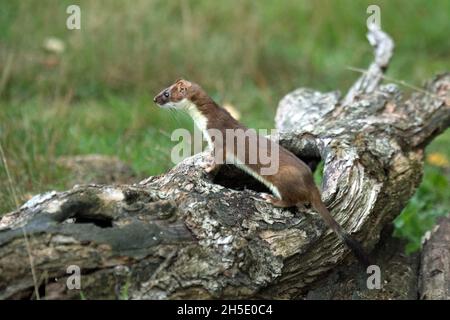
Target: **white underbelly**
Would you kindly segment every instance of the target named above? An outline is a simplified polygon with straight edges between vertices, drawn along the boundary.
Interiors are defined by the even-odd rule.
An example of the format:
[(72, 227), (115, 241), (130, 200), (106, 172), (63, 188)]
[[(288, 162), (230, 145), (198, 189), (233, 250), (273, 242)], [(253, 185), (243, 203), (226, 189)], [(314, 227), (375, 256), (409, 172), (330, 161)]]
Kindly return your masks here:
[[(279, 190), (262, 176), (237, 159), (234, 154), (228, 154), (228, 152), (226, 156), (227, 160), (227, 163), (232, 164), (236, 166), (256, 179), (267, 187), (274, 195), (280, 199), (282, 199)], [(207, 128), (207, 119), (194, 107), (187, 108), (187, 109), (194, 121), (196, 125), (203, 133), (208, 143), (209, 147), (213, 150), (214, 148), (212, 140), (208, 133)]]
[(279, 191), (273, 184), (268, 181), (262, 176), (243, 163), (243, 162), (238, 159), (233, 155), (228, 155), (227, 153), (227, 163), (235, 165), (237, 167), (250, 175), (266, 186), (274, 195), (280, 199), (282, 199)]

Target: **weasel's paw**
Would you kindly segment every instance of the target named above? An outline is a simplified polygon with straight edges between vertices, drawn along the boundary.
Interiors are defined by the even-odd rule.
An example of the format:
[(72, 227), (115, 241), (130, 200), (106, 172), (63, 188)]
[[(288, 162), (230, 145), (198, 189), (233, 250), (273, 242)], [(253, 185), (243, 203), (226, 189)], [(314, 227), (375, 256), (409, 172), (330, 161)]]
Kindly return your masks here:
[(261, 196), (267, 203), (273, 203), (275, 199), (274, 198), (272, 195), (266, 193), (262, 193)]
[(214, 164), (206, 164), (203, 168), (206, 173), (210, 173), (214, 171), (216, 167)]
[(207, 173), (210, 173), (216, 169), (216, 165), (214, 161), (214, 159), (209, 159), (209, 158), (200, 164), (201, 168)]

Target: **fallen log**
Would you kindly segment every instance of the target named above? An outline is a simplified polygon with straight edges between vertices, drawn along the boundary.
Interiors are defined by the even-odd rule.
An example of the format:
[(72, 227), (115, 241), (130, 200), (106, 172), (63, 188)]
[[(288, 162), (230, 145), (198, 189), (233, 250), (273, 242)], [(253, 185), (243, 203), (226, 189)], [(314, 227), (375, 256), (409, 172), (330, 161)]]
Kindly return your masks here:
[[(205, 173), (199, 165), (206, 159), (203, 153), (186, 159), (164, 174), (152, 177), (133, 185), (81, 185), (64, 192), (51, 192), (36, 196), (16, 211), (5, 215), (0, 221), (0, 299), (36, 298), (59, 299), (69, 298), (106, 299), (125, 298), (138, 299), (281, 298), (285, 299), (300, 298), (331, 270), (354, 261), (346, 248), (325, 226), (314, 211), (275, 208), (260, 198), (260, 192), (265, 190), (261, 184), (234, 167), (224, 166), (215, 176)], [(381, 230), (399, 214), (421, 181), (424, 149), (431, 140), (450, 125), (450, 74), (443, 74), (433, 78), (418, 92), (405, 99), (395, 84), (381, 85), (382, 76), (387, 67), (393, 47), (393, 41), (380, 29), (370, 29), (369, 36), (375, 49), (374, 67), (360, 78), (342, 100), (338, 92), (323, 93), (310, 89), (300, 88), (283, 98), (278, 108), (276, 126), (280, 133), (280, 143), (314, 167), (323, 160), (323, 199), (339, 223), (369, 250), (379, 242)], [(81, 289), (71, 289), (66, 285), (73, 275), (67, 272), (70, 266), (80, 267)]]
[(435, 228), (426, 235), (426, 240), (422, 252), (419, 287), (419, 294), (421, 299), (434, 300), (450, 300), (450, 217), (441, 217)]

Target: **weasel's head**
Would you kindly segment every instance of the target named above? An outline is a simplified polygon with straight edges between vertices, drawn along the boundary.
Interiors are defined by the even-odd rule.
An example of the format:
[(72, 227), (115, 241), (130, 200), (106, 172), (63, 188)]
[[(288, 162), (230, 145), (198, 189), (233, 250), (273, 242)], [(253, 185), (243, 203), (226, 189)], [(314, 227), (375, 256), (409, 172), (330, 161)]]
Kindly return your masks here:
[(180, 109), (184, 109), (188, 107), (192, 104), (191, 99), (195, 92), (198, 86), (186, 80), (182, 79), (178, 79), (175, 83), (160, 92), (159, 94), (154, 97), (153, 101), (161, 107), (164, 107)]

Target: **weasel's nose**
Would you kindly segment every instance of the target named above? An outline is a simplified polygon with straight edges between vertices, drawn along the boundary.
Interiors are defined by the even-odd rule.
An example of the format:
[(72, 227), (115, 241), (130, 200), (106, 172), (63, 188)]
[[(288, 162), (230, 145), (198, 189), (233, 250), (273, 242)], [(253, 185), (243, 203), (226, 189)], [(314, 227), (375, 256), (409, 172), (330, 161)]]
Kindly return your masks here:
[(157, 97), (156, 95), (153, 99), (153, 103), (154, 101), (156, 104)]

